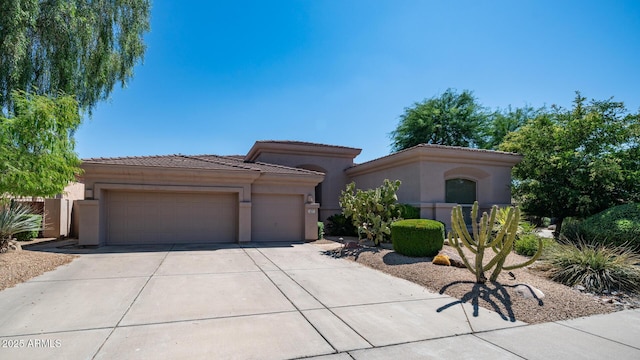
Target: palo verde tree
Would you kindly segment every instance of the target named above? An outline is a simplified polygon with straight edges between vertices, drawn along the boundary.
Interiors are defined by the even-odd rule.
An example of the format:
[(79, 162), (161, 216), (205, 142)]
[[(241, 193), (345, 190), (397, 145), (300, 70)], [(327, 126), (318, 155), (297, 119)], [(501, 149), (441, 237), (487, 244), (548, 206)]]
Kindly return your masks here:
[(16, 90), (12, 94), (13, 109), (8, 117), (0, 116), (0, 195), (49, 197), (61, 193), (66, 185), (74, 180), (79, 171), (80, 162), (74, 150), (73, 132), (78, 128), (80, 121), (77, 101), (71, 96), (52, 97), (30, 94)]
[(61, 92), (75, 96), (81, 110), (90, 111), (98, 102), (107, 98), (118, 81), (123, 85), (132, 77), (134, 65), (143, 58), (145, 47), (142, 35), (149, 30), (149, 0), (68, 0), (64, 1), (40, 0), (2, 0), (0, 4), (0, 108), (7, 113), (13, 108), (12, 91), (21, 90), (43, 95), (56, 96)]
[(400, 151), (424, 143), (453, 146), (472, 147), (477, 148), (483, 145), (483, 131), (489, 120), (489, 114), (483, 107), (478, 104), (471, 91), (464, 90), (461, 94), (452, 89), (448, 89), (439, 96), (427, 99), (422, 102), (415, 103), (413, 107), (405, 108), (405, 112), (400, 117), (400, 121), (396, 129), (390, 133), (393, 151)]
[(524, 154), (523, 160), (513, 168), (514, 186), (514, 195), (520, 203), (523, 210), (530, 215), (556, 217), (557, 224), (556, 235), (560, 232), (565, 217), (586, 217), (617, 204), (638, 200), (640, 192), (640, 163), (636, 156), (640, 151), (640, 115), (629, 113), (622, 102), (615, 102), (611, 99), (602, 101), (593, 100), (589, 102), (577, 91), (572, 110), (554, 106), (548, 111), (542, 112), (528, 122), (517, 131), (510, 133), (499, 147), (500, 150)]

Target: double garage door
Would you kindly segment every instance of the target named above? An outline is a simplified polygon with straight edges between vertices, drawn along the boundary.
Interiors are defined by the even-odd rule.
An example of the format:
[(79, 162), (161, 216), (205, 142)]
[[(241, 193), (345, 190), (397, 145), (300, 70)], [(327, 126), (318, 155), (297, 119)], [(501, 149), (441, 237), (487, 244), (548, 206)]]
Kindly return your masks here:
[(109, 191), (107, 195), (107, 244), (147, 244), (170, 243), (228, 243), (237, 242), (238, 218), (238, 193), (188, 193), (129, 191)]
[[(107, 243), (112, 245), (127, 244), (211, 243), (234, 243), (238, 241), (238, 193), (192, 193), (112, 190), (107, 192), (106, 201), (106, 217)], [(299, 241), (304, 239), (304, 198), (299, 195), (267, 194), (254, 194), (252, 198), (251, 223), (244, 226), (251, 226), (251, 241)]]

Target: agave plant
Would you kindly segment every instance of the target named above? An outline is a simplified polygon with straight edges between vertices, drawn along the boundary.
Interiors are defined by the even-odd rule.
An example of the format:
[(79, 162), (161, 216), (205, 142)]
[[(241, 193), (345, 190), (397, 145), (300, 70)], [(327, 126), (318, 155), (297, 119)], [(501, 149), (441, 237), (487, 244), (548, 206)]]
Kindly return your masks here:
[(580, 238), (571, 242), (564, 240), (548, 249), (541, 270), (547, 270), (547, 275), (553, 280), (569, 286), (582, 285), (589, 291), (600, 293), (604, 291), (620, 290), (640, 293), (640, 254), (636, 253), (628, 246), (622, 245), (618, 246), (594, 243)]
[(33, 216), (33, 210), (30, 206), (17, 202), (12, 202), (7, 205), (0, 205), (0, 251), (5, 252), (8, 247), (8, 243), (15, 234), (23, 232), (40, 230), (40, 219)]

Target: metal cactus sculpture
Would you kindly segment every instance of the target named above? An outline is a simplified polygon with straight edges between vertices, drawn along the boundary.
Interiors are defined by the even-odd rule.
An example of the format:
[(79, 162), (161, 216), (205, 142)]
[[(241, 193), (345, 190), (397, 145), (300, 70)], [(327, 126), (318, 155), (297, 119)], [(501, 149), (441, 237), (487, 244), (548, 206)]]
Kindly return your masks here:
[[(451, 218), (452, 229), (453, 233), (449, 232), (448, 237), (449, 244), (456, 248), (465, 265), (476, 277), (477, 283), (484, 283), (488, 280), (484, 274), (493, 268), (489, 281), (495, 282), (502, 270), (511, 270), (527, 266), (533, 263), (542, 253), (542, 240), (538, 238), (538, 249), (535, 255), (529, 260), (520, 264), (505, 266), (505, 261), (513, 248), (518, 228), (520, 216), (520, 211), (518, 207), (508, 207), (506, 223), (496, 229), (496, 214), (498, 210), (497, 206), (493, 206), (490, 215), (484, 212), (479, 222), (477, 221), (478, 213), (478, 202), (476, 201), (473, 206), (471, 214), (472, 234), (470, 234), (464, 221), (461, 205), (453, 207)], [(496, 255), (484, 265), (485, 249), (491, 249)], [(472, 264), (462, 250), (462, 245), (469, 250), (476, 256)]]

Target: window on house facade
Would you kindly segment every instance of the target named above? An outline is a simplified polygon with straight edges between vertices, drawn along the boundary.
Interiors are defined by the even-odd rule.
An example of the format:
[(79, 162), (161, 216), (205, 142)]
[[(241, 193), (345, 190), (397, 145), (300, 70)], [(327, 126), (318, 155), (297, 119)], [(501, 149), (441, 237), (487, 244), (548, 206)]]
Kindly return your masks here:
[(473, 204), (477, 199), (477, 185), (475, 181), (459, 178), (446, 180), (445, 187), (445, 202), (450, 203), (456, 203), (462, 205), (463, 214), (465, 218), (465, 222), (469, 225), (471, 220), (471, 209)]

